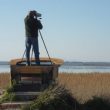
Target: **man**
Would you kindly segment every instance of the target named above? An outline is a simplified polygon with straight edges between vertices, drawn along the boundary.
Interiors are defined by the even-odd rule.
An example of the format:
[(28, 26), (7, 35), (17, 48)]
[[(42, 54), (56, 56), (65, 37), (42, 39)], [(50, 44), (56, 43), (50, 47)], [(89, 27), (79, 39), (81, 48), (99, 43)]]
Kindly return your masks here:
[(38, 38), (38, 30), (43, 28), (42, 24), (41, 24), (40, 20), (36, 19), (42, 15), (38, 13), (34, 10), (32, 11), (30, 11), (28, 15), (26, 17), (24, 21), (25, 21), (25, 25), (26, 39), (26, 43), (25, 41), (26, 45), (26, 53), (27, 65), (30, 65), (30, 51), (32, 46), (33, 48), (33, 49), (35, 56), (35, 60), (37, 65), (40, 65), (39, 55), (39, 51)]

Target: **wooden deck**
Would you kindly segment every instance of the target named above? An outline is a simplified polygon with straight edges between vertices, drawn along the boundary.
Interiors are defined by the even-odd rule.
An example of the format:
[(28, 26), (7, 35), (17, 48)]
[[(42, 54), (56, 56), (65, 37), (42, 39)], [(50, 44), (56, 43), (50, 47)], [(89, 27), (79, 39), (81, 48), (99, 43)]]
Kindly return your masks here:
[[(61, 59), (57, 58), (49, 58), (51, 59), (47, 58), (40, 58), (40, 62), (52, 62), (53, 65), (59, 65), (59, 66), (63, 64), (65, 62)], [(14, 59), (10, 61), (10, 65), (17, 65), (17, 64), (22, 62), (26, 62), (26, 59)], [(34, 57), (32, 60), (31, 58), (31, 62), (35, 61)]]

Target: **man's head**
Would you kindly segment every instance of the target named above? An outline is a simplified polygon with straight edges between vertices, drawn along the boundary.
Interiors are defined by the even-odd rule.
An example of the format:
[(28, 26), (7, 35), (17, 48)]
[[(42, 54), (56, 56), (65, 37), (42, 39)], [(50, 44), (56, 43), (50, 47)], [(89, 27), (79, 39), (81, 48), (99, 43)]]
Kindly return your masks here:
[(41, 14), (34, 10), (33, 11), (29, 11), (29, 16), (32, 17), (41, 17)]

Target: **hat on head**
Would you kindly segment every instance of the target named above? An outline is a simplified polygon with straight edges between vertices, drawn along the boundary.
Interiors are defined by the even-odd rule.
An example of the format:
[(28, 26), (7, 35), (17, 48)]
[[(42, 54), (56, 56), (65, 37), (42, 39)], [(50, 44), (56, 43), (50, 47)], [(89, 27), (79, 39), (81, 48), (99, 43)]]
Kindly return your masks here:
[(41, 14), (34, 10), (33, 10), (28, 13), (31, 15), (35, 15), (37, 17), (41, 17)]

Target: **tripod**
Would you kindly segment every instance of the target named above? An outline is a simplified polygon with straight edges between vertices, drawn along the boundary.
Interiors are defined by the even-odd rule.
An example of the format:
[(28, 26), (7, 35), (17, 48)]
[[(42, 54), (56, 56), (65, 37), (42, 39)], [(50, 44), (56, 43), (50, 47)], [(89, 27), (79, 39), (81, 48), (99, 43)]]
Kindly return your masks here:
[[(48, 51), (44, 40), (42, 34), (40, 30), (38, 30), (39, 33), (41, 37), (43, 43), (46, 51), (49, 59), (51, 63), (52, 65), (53, 63), (52, 62)], [(23, 61), (24, 56), (26, 53), (26, 48), (23, 54), (22, 59)], [(33, 51), (34, 51), (32, 47), (31, 59), (32, 62)]]

